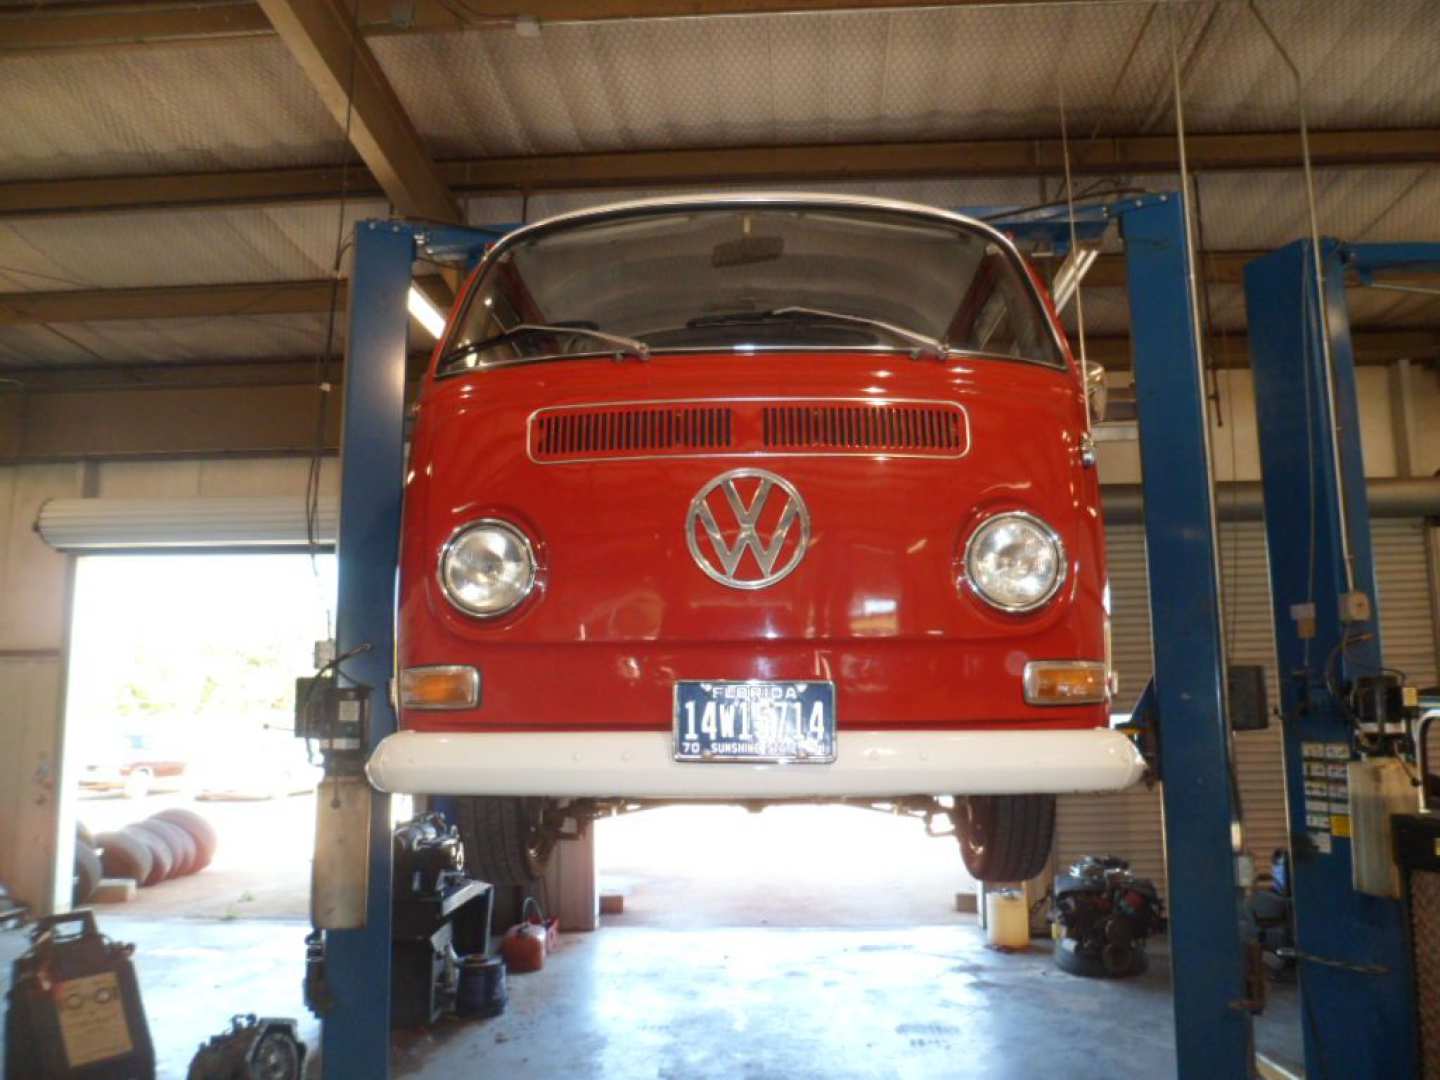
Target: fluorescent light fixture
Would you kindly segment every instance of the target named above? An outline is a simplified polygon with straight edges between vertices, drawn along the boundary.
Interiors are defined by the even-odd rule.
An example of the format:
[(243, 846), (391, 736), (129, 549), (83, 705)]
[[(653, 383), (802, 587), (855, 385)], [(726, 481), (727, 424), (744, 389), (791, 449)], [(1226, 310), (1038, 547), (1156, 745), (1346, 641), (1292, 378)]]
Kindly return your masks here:
[(409, 312), (433, 338), (438, 339), (442, 336), (445, 325), (445, 316), (424, 293), (412, 284), (408, 292), (407, 307)]

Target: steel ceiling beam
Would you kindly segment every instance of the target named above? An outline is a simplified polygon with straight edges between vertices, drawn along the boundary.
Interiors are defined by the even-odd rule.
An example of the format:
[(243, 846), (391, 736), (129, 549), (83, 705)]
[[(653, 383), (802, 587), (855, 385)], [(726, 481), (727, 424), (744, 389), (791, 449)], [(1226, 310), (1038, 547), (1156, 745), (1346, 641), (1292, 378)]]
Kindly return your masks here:
[[(331, 302), (331, 282), (325, 279), (112, 289), (89, 289), (0, 293), (0, 327), (54, 323), (62, 324), (146, 319), (307, 314), (327, 312)], [(1247, 251), (1206, 252), (1199, 259), (1205, 278), (1212, 284), (1241, 285), (1243, 266), (1261, 253)], [(1126, 286), (1123, 255), (1101, 255), (1084, 276), (1083, 288)], [(436, 274), (416, 278), (416, 282), (442, 309), (447, 309), (454, 295), (446, 281)], [(1440, 276), (1416, 270), (1397, 277), (1386, 276), (1386, 282), (1426, 287), (1435, 285)], [(338, 302), (342, 309), (345, 303), (345, 286), (342, 281)]]
[[(230, 284), (113, 289), (88, 289), (0, 294), (0, 326), (222, 316), (309, 314), (330, 309), (332, 284), (327, 279), (250, 284)], [(345, 297), (343, 284), (338, 299), (343, 307)]]
[(348, 132), (349, 138), (373, 178), (402, 215), (454, 224), (463, 220), (463, 212), (436, 168), (388, 80), (342, 0), (259, 0), (260, 6), (340, 126)]
[[(178, 389), (310, 385), (317, 379), (315, 357), (275, 357), (245, 360), (132, 364), (40, 365), (21, 367), (0, 367), (0, 396), (148, 389)], [(1440, 360), (1440, 327), (1405, 330), (1362, 330), (1352, 333), (1359, 365), (1382, 366), (1400, 358)], [(1130, 368), (1131, 342), (1127, 336), (1087, 337), (1087, 358), (1113, 370), (1124, 371)], [(1207, 355), (1221, 368), (1248, 367), (1248, 338), (1243, 332), (1223, 336), (1212, 335), (1207, 344)], [(430, 354), (416, 351), (408, 357), (408, 377), (418, 379), (425, 370)]]
[[(1055, 139), (998, 139), (683, 149), (465, 159), (436, 163), (439, 185), (456, 193), (477, 194), (616, 187), (937, 177), (1027, 177), (1060, 175), (1064, 166), (1062, 143)], [(14, 181), (0, 183), (0, 216), (84, 214), (142, 209), (259, 205), (335, 199), (343, 188), (340, 168), (322, 166), (242, 171)], [(1440, 128), (1373, 131), (1321, 131), (1310, 133), (1312, 157), (1316, 166), (1361, 168), (1440, 162)], [(1301, 157), (1297, 133), (1194, 134), (1186, 141), (1191, 171), (1228, 172), (1297, 168)], [(1179, 166), (1172, 136), (1116, 136), (1071, 144), (1072, 173), (1089, 176), (1172, 171)], [(351, 168), (347, 186), (353, 196), (391, 194), (373, 172)], [(358, 79), (356, 119), (361, 115)]]
[[(332, 298), (332, 283), (328, 278), (292, 281), (112, 289), (85, 289), (0, 294), (0, 327), (54, 323), (62, 324), (147, 319), (308, 314), (328, 312)], [(416, 284), (443, 310), (454, 298), (443, 278), (428, 275), (416, 278)], [(346, 301), (346, 284), (342, 281), (336, 301), (342, 310)]]

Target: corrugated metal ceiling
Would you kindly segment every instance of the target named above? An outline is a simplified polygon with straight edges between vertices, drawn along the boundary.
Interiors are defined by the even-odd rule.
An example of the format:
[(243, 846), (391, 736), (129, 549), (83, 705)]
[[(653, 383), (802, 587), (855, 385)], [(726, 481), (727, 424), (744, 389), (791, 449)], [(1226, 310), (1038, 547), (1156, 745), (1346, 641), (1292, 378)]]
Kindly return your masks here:
[[(1296, 124), (1294, 86), (1243, 3), (925, 9), (552, 25), (529, 37), (511, 30), (374, 38), (370, 44), (437, 158), (670, 147), (1058, 135), (1060, 89), (1067, 95), (1071, 136), (1171, 130), (1170, 45), (1186, 64), (1186, 108), (1191, 131), (1291, 129)], [(0, 59), (0, 179), (334, 164), (345, 155), (337, 126), (278, 40)], [(337, 210), (331, 204), (0, 220), (0, 291), (278, 281), (323, 277), (333, 257)], [(1265, 2), (1266, 16), (1311, 79), (1308, 91), (1311, 124), (1331, 128), (1440, 126), (1440, 2), (1394, 0), (1380, 8), (1354, 0)], [(237, 317), (117, 323), (5, 329), (0, 335), (0, 365), (298, 355), (322, 316)], [(1355, 240), (1440, 239), (1440, 169), (1319, 170), (1319, 215), (1324, 231)], [(1304, 193), (1297, 171), (1205, 175), (1200, 182), (1204, 245), (1217, 250), (1275, 247), (1306, 231)], [(892, 196), (942, 206), (1030, 204), (1056, 194), (1058, 179), (961, 180), (803, 185), (806, 189)], [(476, 198), (467, 207), (472, 223), (514, 221), (649, 193), (628, 191), (545, 192), (532, 198)], [(1355, 319), (1409, 325), (1440, 322), (1432, 299), (1370, 293), (1354, 295)], [(1087, 289), (1087, 324), (1092, 333), (1123, 333), (1127, 318), (1122, 290)], [(1244, 323), (1239, 289), (1211, 288), (1215, 325), (1233, 330)], [(1140, 176), (1113, 181), (1149, 189), (1174, 188), (1174, 176)], [(346, 219), (386, 214), (382, 200), (353, 203)]]
[[(1189, 121), (1192, 131), (1287, 130), (1297, 122), (1294, 84), (1243, 4), (982, 7), (613, 22), (547, 27), (531, 38), (510, 31), (392, 37), (373, 44), (408, 111), (441, 158), (683, 146), (762, 145), (837, 141), (1052, 136), (1058, 133), (1062, 88), (1075, 134), (1173, 130), (1169, 101), (1171, 43), (1188, 66)], [(1311, 124), (1331, 128), (1420, 126), (1440, 122), (1440, 9), (1430, 0), (1395, 0), (1378, 19), (1373, 7), (1348, 0), (1266, 3), (1266, 16), (1304, 70), (1315, 74), (1307, 90)]]
[[(141, 365), (274, 357), (305, 358), (323, 353), (327, 320), (324, 314), (273, 316), (234, 316), (100, 322), (76, 324), (0, 326), (0, 367), (23, 368), (60, 365)], [(343, 340), (344, 317), (336, 319), (336, 347)]]
[[(326, 278), (333, 263), (339, 214), (337, 205), (311, 203), (298, 205), (90, 215), (69, 217), (0, 219), (0, 291), (43, 291), (70, 288), (114, 288)], [(366, 199), (347, 204), (344, 229), (347, 237), (356, 220), (387, 215), (387, 203)]]
[[(1222, 3), (930, 8), (546, 25), (533, 37), (508, 29), (380, 37), (370, 43), (407, 110), (438, 158), (690, 146), (1055, 135), (1062, 87), (1075, 135), (1169, 129), (1170, 43), (1187, 64), (1187, 107), (1192, 131), (1293, 129), (1296, 115), (1293, 84), (1243, 3)], [(273, 39), (5, 58), (0, 90), (0, 179), (332, 164), (342, 157), (341, 134), (283, 45)], [(1424, 126), (1440, 123), (1440, 7), (1431, 0), (1388, 0), (1382, 11), (1356, 0), (1284, 0), (1263, 5), (1267, 17), (1310, 79), (1307, 91), (1312, 125), (1333, 128)]]
[(268, 40), (0, 58), (0, 180), (221, 170), (337, 163), (345, 146), (342, 134), (289, 52), (278, 40)]

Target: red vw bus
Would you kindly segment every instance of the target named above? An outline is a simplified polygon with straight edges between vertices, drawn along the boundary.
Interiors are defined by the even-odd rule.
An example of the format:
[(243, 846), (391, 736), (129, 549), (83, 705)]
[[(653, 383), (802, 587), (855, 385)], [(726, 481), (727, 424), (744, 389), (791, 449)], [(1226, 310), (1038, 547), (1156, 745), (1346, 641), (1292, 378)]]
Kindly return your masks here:
[(372, 757), (370, 777), (384, 791), (458, 795), (469, 864), (496, 883), (532, 881), (563, 831), (604, 812), (676, 800), (852, 802), (952, 818), (968, 870), (979, 879), (1010, 882), (1040, 873), (1050, 852), (1056, 793), (1125, 788), (1143, 769), (1131, 742), (1109, 728), (1108, 602), (1099, 491), (1089, 433), (1086, 385), (1043, 287), (1006, 236), (976, 219), (888, 200), (784, 194), (653, 199), (568, 214), (518, 229), (493, 246), (467, 287), (425, 377), (409, 461), (399, 586), (397, 692), (402, 727)]

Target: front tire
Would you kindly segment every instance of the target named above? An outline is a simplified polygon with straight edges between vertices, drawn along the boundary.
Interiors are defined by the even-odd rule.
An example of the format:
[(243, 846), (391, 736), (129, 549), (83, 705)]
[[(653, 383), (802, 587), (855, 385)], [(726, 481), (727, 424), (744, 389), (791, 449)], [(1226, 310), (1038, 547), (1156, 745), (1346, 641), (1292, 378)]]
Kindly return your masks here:
[(529, 885), (544, 875), (556, 840), (543, 821), (548, 800), (537, 798), (472, 796), (457, 798), (457, 823), (464, 848), (466, 875), (499, 886)]
[(973, 878), (986, 883), (1021, 882), (1037, 876), (1045, 870), (1049, 860), (1054, 835), (1055, 799), (1054, 795), (1003, 795), (999, 796), (956, 796), (952, 817), (965, 866)]

